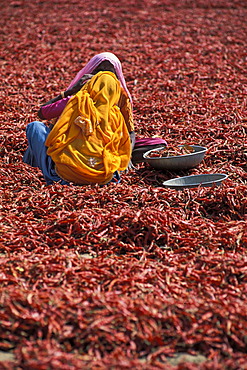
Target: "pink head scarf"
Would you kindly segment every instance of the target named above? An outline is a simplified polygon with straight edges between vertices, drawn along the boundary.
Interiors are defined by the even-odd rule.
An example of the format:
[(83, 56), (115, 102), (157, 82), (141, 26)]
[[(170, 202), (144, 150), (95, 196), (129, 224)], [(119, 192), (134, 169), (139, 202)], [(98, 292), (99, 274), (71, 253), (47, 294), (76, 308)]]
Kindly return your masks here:
[(132, 99), (129, 91), (126, 85), (125, 79), (123, 75), (121, 63), (119, 59), (112, 53), (108, 52), (105, 52), (98, 54), (91, 58), (91, 59), (86, 65), (86, 66), (79, 71), (76, 76), (72, 81), (69, 86), (68, 89), (73, 86), (76, 82), (86, 74), (90, 74), (99, 64), (105, 60), (109, 61), (114, 67), (117, 77), (120, 82), (121, 85), (128, 95), (131, 102), (132, 104)]

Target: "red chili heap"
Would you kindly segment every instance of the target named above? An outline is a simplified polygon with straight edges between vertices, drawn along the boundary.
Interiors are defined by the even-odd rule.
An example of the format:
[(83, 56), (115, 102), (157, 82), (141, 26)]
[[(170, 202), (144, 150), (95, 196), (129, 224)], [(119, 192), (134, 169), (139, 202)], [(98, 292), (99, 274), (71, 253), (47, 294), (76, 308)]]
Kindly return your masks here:
[(179, 147), (174, 146), (167, 148), (159, 150), (154, 150), (147, 156), (152, 158), (157, 157), (170, 157), (174, 156), (190, 154), (194, 152), (194, 148), (187, 144), (184, 145)]
[[(246, 369), (247, 307), (247, 217), (247, 174), (246, 157), (247, 111), (246, 88), (247, 9), (245, 0), (146, 0), (142, 1), (124, 0), (116, 4), (99, 0), (95, 4), (89, 0), (57, 1), (1, 1), (1, 68), (2, 84), (1, 101), (0, 192), (1, 196), (0, 243), (0, 369), (106, 369)], [(103, 186), (46, 185), (39, 171), (22, 163), (22, 156), (27, 146), (25, 131), (27, 123), (36, 120), (38, 107), (44, 102), (64, 91), (75, 74), (94, 54), (111, 50), (122, 62), (128, 88), (132, 95), (136, 134), (140, 139), (157, 135), (167, 140), (168, 148), (176, 148), (182, 143), (198, 144), (208, 149), (205, 159), (197, 168), (182, 172), (180, 176), (207, 173), (227, 173), (228, 179), (219, 187), (177, 190), (165, 189), (161, 184), (177, 174), (154, 170), (144, 163), (137, 164), (135, 171), (122, 175), (120, 183)]]

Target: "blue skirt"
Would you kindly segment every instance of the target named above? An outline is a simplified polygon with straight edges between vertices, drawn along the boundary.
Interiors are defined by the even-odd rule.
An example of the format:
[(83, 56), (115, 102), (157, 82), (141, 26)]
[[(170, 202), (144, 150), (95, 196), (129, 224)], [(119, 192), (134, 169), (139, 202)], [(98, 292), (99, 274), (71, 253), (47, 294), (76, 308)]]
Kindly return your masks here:
[[(58, 176), (55, 170), (55, 166), (53, 161), (51, 157), (47, 155), (47, 148), (45, 144), (47, 137), (51, 130), (51, 129), (42, 122), (35, 121), (28, 124), (26, 130), (26, 134), (28, 142), (28, 147), (24, 154), (23, 158), (23, 162), (33, 167), (38, 167), (42, 172), (45, 180), (48, 185), (52, 184), (54, 182), (58, 182), (64, 185), (68, 185), (69, 183)], [(111, 181), (109, 182), (120, 183), (120, 174), (116, 171)]]

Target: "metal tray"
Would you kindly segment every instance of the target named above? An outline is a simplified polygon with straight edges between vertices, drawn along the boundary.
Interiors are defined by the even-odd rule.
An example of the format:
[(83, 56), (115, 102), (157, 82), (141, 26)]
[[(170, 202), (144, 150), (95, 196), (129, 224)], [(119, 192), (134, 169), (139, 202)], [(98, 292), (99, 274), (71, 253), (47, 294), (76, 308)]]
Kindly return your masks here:
[(178, 189), (178, 190), (186, 188), (192, 188), (200, 186), (205, 187), (209, 187), (215, 185), (217, 186), (221, 184), (223, 180), (227, 179), (229, 177), (225, 174), (221, 174), (218, 173), (214, 174), (205, 174), (188, 176), (180, 177), (168, 180), (164, 182), (163, 181), (163, 186), (167, 188)]

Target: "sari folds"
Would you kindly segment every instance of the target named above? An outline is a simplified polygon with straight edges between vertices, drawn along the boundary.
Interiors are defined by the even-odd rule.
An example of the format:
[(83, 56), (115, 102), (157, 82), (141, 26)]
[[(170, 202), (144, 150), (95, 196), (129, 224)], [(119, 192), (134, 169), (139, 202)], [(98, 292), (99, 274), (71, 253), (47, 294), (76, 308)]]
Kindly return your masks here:
[[(63, 112), (46, 139), (47, 153), (54, 161), (57, 174), (63, 179), (78, 184), (91, 184), (95, 183), (104, 184), (108, 183), (112, 178), (115, 171), (121, 171), (127, 168), (131, 155), (131, 145), (128, 128), (125, 121), (124, 114), (124, 107), (122, 107), (123, 114), (119, 106), (119, 102), (124, 101), (123, 96), (126, 94), (119, 81), (113, 73), (104, 71), (98, 73), (86, 83), (80, 91), (75, 95), (71, 97)], [(125, 107), (125, 111), (129, 109)]]

